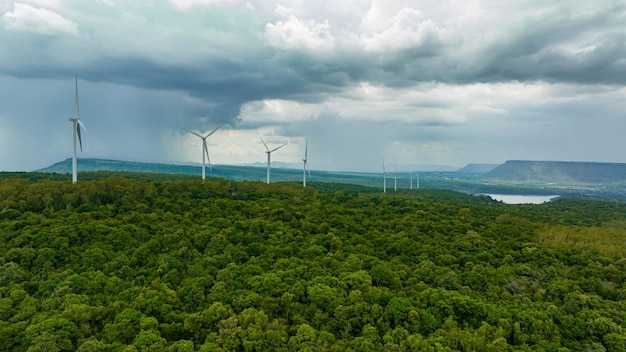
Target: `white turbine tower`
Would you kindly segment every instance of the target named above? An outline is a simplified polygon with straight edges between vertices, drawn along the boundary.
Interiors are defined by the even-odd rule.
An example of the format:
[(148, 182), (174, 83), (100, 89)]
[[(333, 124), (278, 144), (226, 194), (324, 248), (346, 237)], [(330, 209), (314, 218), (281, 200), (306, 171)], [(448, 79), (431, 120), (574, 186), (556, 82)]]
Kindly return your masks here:
[(414, 189), (413, 188), (413, 184), (412, 171), (410, 171), (410, 190)]
[(76, 143), (77, 135), (79, 143), (81, 152), (82, 152), (82, 148), (81, 127), (86, 133), (86, 129), (80, 118), (79, 113), (79, 109), (78, 90), (77, 75), (75, 78), (75, 117), (67, 119), (73, 123), (73, 143), (72, 166), (72, 181), (74, 184), (77, 183), (77, 156)]
[(383, 192), (386, 193), (386, 170), (385, 168), (384, 157), (382, 161), (383, 171)]
[(308, 168), (308, 139), (305, 143), (305, 155), (303, 160), (302, 158), (303, 164), (303, 187), (306, 187), (306, 173), (308, 172), (310, 178), (310, 171)]
[(271, 153), (283, 147), (288, 144), (284, 144), (278, 147), (271, 150), (269, 149), (264, 141), (261, 136), (261, 140), (266, 149), (267, 157), (267, 184), (271, 183), (270, 182), (270, 173), (271, 173), (270, 169)]
[(419, 189), (420, 188), (419, 181), (419, 174), (417, 170), (416, 173), (416, 189)]
[(394, 167), (394, 191), (397, 191), (397, 162)]
[(212, 172), (212, 169), (208, 150), (207, 143), (206, 141), (208, 137), (215, 133), (219, 128), (223, 126), (223, 124), (217, 127), (205, 136), (203, 136), (200, 134), (190, 130), (187, 130), (188, 132), (193, 134), (197, 136), (202, 139), (203, 148), (202, 153), (202, 180), (205, 180), (206, 175), (205, 166), (205, 156), (207, 160), (208, 158), (209, 167)]

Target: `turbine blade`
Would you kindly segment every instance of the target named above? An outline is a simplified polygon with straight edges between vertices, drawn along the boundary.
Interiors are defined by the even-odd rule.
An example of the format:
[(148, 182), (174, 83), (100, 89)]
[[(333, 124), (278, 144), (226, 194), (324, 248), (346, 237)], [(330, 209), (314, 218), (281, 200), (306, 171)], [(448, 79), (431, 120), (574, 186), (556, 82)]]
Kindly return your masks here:
[(211, 163), (210, 158), (206, 141), (206, 139), (204, 139), (203, 142), (203, 148), (205, 153), (207, 157), (208, 162), (210, 170), (212, 171)]
[(275, 151), (287, 145), (288, 144), (284, 144), (280, 146), (268, 152), (270, 152), (270, 153)]
[(78, 123), (76, 126), (76, 132), (78, 137), (81, 153), (82, 151), (82, 141), (80, 129), (80, 125)]
[(225, 124), (221, 124), (218, 126), (208, 134), (204, 137), (202, 138), (207, 138), (213, 134), (220, 128)]
[(183, 129), (190, 133), (195, 135), (201, 138), (203, 138), (203, 136), (198, 133), (195, 132), (187, 129)]
[(261, 136), (260, 138), (267, 151), (270, 152), (270, 151), (266, 144), (262, 138)]
[(307, 159), (308, 149), (308, 140), (306, 140), (305, 145), (305, 160)]
[(78, 93), (78, 89), (77, 76), (75, 76), (75, 108), (76, 118), (79, 118), (79, 104)]
[(76, 128), (82, 128), (86, 133), (87, 131), (87, 130), (84, 124), (83, 124), (81, 119), (77, 119), (77, 123), (78, 127)]

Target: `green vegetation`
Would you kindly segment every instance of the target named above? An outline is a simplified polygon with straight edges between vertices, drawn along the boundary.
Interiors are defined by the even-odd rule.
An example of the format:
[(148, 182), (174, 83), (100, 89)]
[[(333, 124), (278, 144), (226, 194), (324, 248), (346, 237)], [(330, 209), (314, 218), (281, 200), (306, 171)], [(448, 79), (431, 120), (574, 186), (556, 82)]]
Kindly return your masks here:
[(557, 226), (548, 226), (543, 230), (539, 232), (539, 240), (551, 245), (582, 250), (596, 251), (606, 255), (618, 257), (626, 257), (626, 221), (616, 221), (608, 223), (603, 226), (585, 227)]
[[(569, 198), (605, 200), (626, 202), (626, 164), (601, 163), (513, 161), (508, 161), (487, 173), (475, 172), (480, 169), (484, 170), (495, 165), (471, 164), (456, 172), (442, 171), (419, 172), (419, 188), (438, 189), (448, 189), (471, 194), (495, 193), (500, 194), (531, 194), (558, 195)], [(189, 179), (197, 179), (201, 173), (200, 166), (132, 162), (100, 159), (79, 159), (79, 179), (93, 179), (107, 177), (112, 173), (145, 180), (158, 181)], [(326, 184), (348, 184), (381, 189), (384, 185), (381, 173), (338, 172), (314, 170), (307, 182), (314, 182), (326, 189)], [(266, 167), (215, 165), (207, 177), (243, 181), (266, 181)], [(53, 178), (59, 180), (69, 179), (71, 171), (71, 158), (33, 173), (16, 173), (0, 172), (0, 178), (6, 178), (17, 174), (35, 180), (46, 178)], [(302, 169), (272, 168), (272, 182), (302, 182)], [(397, 186), (399, 190), (410, 188), (410, 178), (417, 184), (418, 175), (407, 172), (398, 172)], [(388, 173), (388, 190), (393, 187), (393, 173)], [(362, 192), (370, 193), (375, 190), (366, 190)]]
[(511, 206), (451, 191), (435, 190), (389, 193), (365, 193), (356, 186), (326, 185), (323, 190), (284, 183), (237, 182), (226, 180), (140, 180), (111, 175), (72, 183), (17, 174), (0, 182), (0, 351), (567, 351), (626, 351), (626, 260), (624, 256), (626, 204), (565, 199), (541, 205)]
[(526, 181), (564, 184), (587, 183), (597, 184), (614, 183), (623, 183), (626, 179), (626, 164), (622, 163), (571, 162), (547, 161), (524, 161), (515, 160), (508, 161), (489, 172), (485, 176), (489, 178), (512, 181)]

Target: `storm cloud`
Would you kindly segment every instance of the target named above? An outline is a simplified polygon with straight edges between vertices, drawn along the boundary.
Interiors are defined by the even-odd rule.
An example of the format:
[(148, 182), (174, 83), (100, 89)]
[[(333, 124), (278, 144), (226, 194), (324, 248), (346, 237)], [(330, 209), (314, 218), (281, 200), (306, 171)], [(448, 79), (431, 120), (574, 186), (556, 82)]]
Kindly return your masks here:
[(74, 113), (74, 76), (79, 78), (81, 116), (87, 127), (82, 156), (142, 161), (198, 162), (201, 143), (183, 129), (205, 132), (224, 122), (226, 127), (208, 140), (213, 163), (233, 164), (263, 161), (264, 155), (258, 136), (271, 143), (290, 143), (275, 156), (277, 161), (298, 162), (308, 138), (311, 167), (340, 170), (379, 170), (381, 157), (410, 168), (422, 163), (459, 166), (472, 162), (500, 163), (510, 159), (603, 161), (626, 162), (623, 155), (626, 99), (626, 5), (621, 1), (520, 2), (516, 1), (262, 1), (179, 0), (144, 2), (113, 0), (88, 2), (24, 0), (0, 3), (0, 170), (33, 170), (70, 157), (71, 126), (66, 119)]

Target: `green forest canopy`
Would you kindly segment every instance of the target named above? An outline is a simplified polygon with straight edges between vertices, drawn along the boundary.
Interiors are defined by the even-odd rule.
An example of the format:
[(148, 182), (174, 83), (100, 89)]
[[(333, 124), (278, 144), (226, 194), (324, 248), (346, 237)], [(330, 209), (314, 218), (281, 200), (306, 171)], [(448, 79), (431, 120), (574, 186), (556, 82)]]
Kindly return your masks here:
[(433, 190), (380, 194), (318, 190), (285, 183), (271, 184), (217, 180), (145, 181), (116, 176), (77, 183), (42, 179), (35, 181), (17, 177), (0, 181), (0, 351), (501, 351), (626, 351), (626, 204), (565, 199), (541, 205), (507, 205), (450, 191)]

